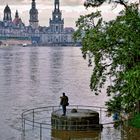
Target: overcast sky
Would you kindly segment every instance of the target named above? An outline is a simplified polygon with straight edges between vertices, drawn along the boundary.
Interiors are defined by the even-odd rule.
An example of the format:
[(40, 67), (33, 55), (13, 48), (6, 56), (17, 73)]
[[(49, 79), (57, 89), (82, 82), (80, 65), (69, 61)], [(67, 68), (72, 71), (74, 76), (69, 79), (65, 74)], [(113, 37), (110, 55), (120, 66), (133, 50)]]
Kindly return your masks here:
[[(83, 4), (85, 0), (60, 0), (60, 10), (62, 11), (62, 15), (64, 19), (65, 25), (65, 27), (74, 27), (75, 29), (75, 22), (81, 14), (82, 15), (83, 15), (91, 11), (90, 10), (86, 10)], [(12, 18), (14, 18), (15, 12), (17, 10), (19, 11), (19, 15), (24, 23), (27, 25), (29, 24), (29, 11), (31, 7), (31, 4), (32, 0), (0, 0), (0, 20), (3, 20), (3, 11), (6, 5), (8, 4), (11, 9), (12, 13)], [(38, 10), (39, 14), (39, 24), (42, 26), (48, 26), (49, 24), (49, 18), (53, 17), (52, 16), (52, 11), (54, 8), (54, 0), (36, 0), (36, 6)], [(108, 4), (106, 4), (100, 8), (103, 12), (102, 12), (105, 19), (105, 20), (109, 20), (116, 17), (117, 14), (120, 9), (121, 8), (117, 8), (113, 10), (112, 9)]]

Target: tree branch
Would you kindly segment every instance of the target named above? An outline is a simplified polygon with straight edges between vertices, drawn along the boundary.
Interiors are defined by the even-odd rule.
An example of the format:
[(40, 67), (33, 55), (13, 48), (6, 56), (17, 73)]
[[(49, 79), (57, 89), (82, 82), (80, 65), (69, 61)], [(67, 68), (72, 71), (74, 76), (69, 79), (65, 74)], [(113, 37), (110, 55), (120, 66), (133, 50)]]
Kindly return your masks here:
[(118, 0), (120, 1), (115, 1), (115, 3), (123, 5), (126, 9), (127, 7), (127, 6), (126, 2), (123, 1), (125, 0)]

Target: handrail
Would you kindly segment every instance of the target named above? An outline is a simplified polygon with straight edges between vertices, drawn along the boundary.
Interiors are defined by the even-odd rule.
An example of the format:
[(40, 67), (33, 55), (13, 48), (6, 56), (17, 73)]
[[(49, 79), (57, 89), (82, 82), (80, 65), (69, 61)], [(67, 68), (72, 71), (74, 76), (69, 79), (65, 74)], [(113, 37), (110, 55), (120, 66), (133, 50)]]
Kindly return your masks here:
[[(43, 116), (40, 114), (45, 112), (46, 114), (47, 112), (47, 116), (45, 116), (45, 119), (48, 119), (49, 121), (50, 122), (51, 120), (51, 113), (56, 110), (61, 109), (60, 106), (44, 106), (42, 107), (38, 107), (26, 110), (21, 114), (22, 118), (22, 129), (24, 137), (25, 135), (25, 134), (27, 127), (32, 126), (33, 130), (35, 128), (39, 128), (40, 130), (40, 140), (42, 140), (43, 135), (42, 133), (43, 129), (51, 129), (51, 124), (52, 123), (44, 122), (41, 120), (44, 119), (44, 114), (43, 115)], [(104, 125), (108, 124), (112, 124), (113, 122), (112, 120), (103, 124), (102, 119), (103, 115), (102, 117), (103, 114), (105, 118), (105, 114), (107, 110), (107, 108), (103, 107), (95, 106), (79, 105), (70, 105), (66, 108), (70, 109), (74, 108), (79, 109), (90, 109), (98, 112), (99, 114), (99, 118), (100, 124)], [(86, 125), (81, 125), (84, 126), (88, 126)], [(91, 125), (95, 125), (97, 124), (93, 124)], [(41, 116), (42, 116), (43, 117), (39, 117)]]
[[(39, 112), (48, 111), (54, 111), (54, 108), (59, 109), (60, 109), (60, 106), (44, 106), (42, 107), (38, 107), (26, 110), (21, 114), (22, 118), (25, 116), (29, 115), (30, 114), (34, 114)], [(80, 106), (80, 109), (82, 106), (82, 110), (83, 109), (87, 108), (85, 109), (92, 109), (90, 108), (95, 109), (99, 109), (94, 111), (100, 111), (101, 108), (102, 111), (105, 110), (107, 111), (107, 108), (104, 107), (94, 106), (78, 105), (71, 105), (66, 108), (69, 108), (76, 107), (78, 110)], [(48, 110), (42, 110), (44, 109), (46, 109)], [(25, 118), (25, 119), (29, 121), (29, 120)], [(52, 110), (49, 110), (47, 109), (51, 109)], [(39, 110), (41, 111), (36, 111)]]

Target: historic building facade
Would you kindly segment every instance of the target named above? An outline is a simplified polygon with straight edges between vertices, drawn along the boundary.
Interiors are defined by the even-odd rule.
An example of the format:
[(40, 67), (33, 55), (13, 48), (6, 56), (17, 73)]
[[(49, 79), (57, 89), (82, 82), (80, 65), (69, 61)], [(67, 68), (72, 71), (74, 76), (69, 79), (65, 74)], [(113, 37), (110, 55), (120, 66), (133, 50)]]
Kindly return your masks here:
[(68, 27), (64, 28), (64, 20), (62, 17), (62, 13), (60, 10), (60, 4), (59, 0), (54, 0), (54, 8), (52, 13), (52, 17), (49, 21), (49, 27), (43, 27), (39, 26), (38, 13), (38, 11), (36, 7), (36, 1), (34, 0), (32, 0), (31, 4), (31, 8), (29, 12), (29, 18), (30, 16), (29, 22), (29, 26), (25, 26), (25, 25), (22, 21), (22, 20), (19, 16), (18, 11), (15, 12), (15, 17), (13, 21), (11, 15), (11, 10), (9, 6), (7, 4), (4, 10), (4, 14), (3, 21), (0, 21), (0, 37), (2, 38), (15, 37), (25, 39), (31, 39), (33, 44), (44, 45), (73, 45), (74, 43), (72, 36), (74, 30), (72, 27)]
[(73, 42), (72, 35), (74, 31), (74, 29), (69, 27), (70, 28), (64, 28), (64, 19), (62, 19), (62, 12), (60, 10), (60, 5), (59, 0), (55, 0), (54, 3), (54, 9), (52, 13), (52, 19), (50, 19), (49, 24), (49, 26), (46, 32), (42, 34), (41, 39), (42, 44), (53, 44), (55, 45), (60, 44), (65, 45), (72, 44)]

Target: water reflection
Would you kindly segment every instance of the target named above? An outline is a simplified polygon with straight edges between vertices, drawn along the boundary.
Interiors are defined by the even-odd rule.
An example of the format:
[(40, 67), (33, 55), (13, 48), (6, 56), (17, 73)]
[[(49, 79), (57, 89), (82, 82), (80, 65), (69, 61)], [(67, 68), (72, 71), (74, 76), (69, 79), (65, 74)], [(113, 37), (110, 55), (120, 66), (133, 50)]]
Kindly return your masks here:
[[(13, 60), (10, 58), (12, 58), (12, 54), (8, 51), (5, 51), (3, 54), (1, 59), (2, 59), (1, 63), (2, 61), (1, 67), (2, 65), (1, 70), (1, 76), (2, 76), (4, 81), (3, 82), (4, 86), (5, 85), (10, 85), (12, 81), (12, 72), (13, 68), (12, 63)], [(8, 90), (7, 88), (6, 90), (10, 91), (10, 86), (8, 86)], [(4, 87), (3, 85), (2, 88)]]
[(38, 48), (34, 50), (35, 49), (31, 48), (29, 54), (29, 75), (30, 89), (32, 93), (31, 92), (32, 96), (32, 97), (37, 93), (39, 92), (38, 88), (39, 90), (40, 80), (40, 75), (39, 66), (39, 62), (38, 58), (39, 60), (38, 55), (39, 55), (38, 50), (39, 52)]
[(51, 52), (49, 56), (50, 60), (49, 58), (50, 62), (49, 75), (50, 76), (49, 83), (50, 91), (51, 89), (52, 93), (59, 93), (62, 89), (64, 84), (62, 72), (63, 72), (63, 56), (64, 58), (63, 53), (63, 47), (58, 47), (54, 48), (51, 48)]

